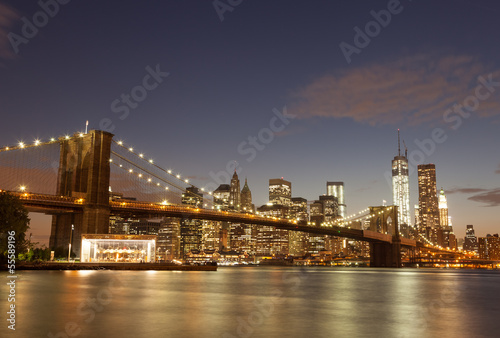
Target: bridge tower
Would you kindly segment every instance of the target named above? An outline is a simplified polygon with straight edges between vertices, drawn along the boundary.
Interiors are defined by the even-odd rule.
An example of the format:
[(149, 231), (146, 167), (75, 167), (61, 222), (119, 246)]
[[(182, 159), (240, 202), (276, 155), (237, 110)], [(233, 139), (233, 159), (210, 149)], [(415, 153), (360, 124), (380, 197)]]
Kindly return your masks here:
[(398, 213), (398, 206), (378, 206), (374, 207), (370, 207), (370, 214), (376, 215), (370, 219), (370, 230), (381, 233), (392, 235), (392, 243), (370, 243), (370, 267), (401, 267), (401, 242), (399, 234)]
[[(92, 130), (87, 134), (80, 134), (68, 139), (60, 137), (60, 157), (58, 173), (57, 195), (84, 198), (83, 213), (58, 214), (53, 216), (50, 240), (50, 248), (60, 247), (67, 248), (72, 235), (72, 247), (78, 258), (80, 253), (81, 239), (81, 234), (101, 234), (108, 233), (110, 209), (109, 204), (110, 158), (112, 138), (113, 134), (104, 131)], [(74, 231), (71, 236), (72, 226), (74, 224)]]

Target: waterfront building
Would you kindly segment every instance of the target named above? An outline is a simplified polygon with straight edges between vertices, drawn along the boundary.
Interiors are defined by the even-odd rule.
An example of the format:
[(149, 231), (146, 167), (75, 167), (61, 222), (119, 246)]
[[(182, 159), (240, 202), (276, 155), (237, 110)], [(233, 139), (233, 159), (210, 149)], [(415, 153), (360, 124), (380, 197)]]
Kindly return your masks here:
[(480, 259), (491, 260), (495, 260), (500, 261), (500, 239), (498, 234), (490, 235), (489, 233), (486, 237), (482, 237), (478, 238), (478, 251)]

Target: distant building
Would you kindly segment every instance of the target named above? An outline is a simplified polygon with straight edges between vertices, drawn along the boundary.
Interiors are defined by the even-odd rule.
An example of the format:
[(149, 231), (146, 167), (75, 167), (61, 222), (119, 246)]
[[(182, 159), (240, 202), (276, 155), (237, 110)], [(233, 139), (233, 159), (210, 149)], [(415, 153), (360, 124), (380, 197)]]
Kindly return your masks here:
[(440, 227), (439, 207), (437, 194), (436, 179), (436, 170), (434, 164), (422, 164), (418, 166), (418, 180), (419, 202), (419, 206), (421, 226), (420, 229), (432, 243), (437, 244), (437, 231)]
[(463, 245), (463, 250), (470, 251), (478, 252), (478, 243), (473, 226), (474, 225), (467, 225), (465, 239)]
[(269, 202), (274, 205), (279, 205), (288, 207), (291, 206), (291, 182), (287, 181), (282, 178), (278, 179), (269, 179)]
[[(257, 227), (256, 238), (256, 256), (270, 256), (283, 257), (289, 254), (289, 230), (280, 229), (270, 226)], [(287, 206), (279, 205), (263, 205), (257, 209), (258, 215), (285, 218), (289, 215), (289, 209)]]
[(478, 246), (479, 258), (489, 260), (500, 260), (500, 239), (498, 234), (490, 235), (489, 234), (485, 237), (480, 237), (478, 240)]
[(319, 200), (323, 205), (323, 213), (324, 221), (327, 222), (331, 222), (335, 220), (339, 215), (339, 207), (338, 198), (331, 195), (321, 195), (323, 196), (319, 196)]
[(218, 210), (227, 210), (229, 209), (230, 199), (230, 193), (231, 189), (229, 184), (221, 184), (213, 193), (213, 198), (214, 208)]
[(191, 206), (193, 207), (202, 208), (203, 206), (203, 193), (196, 187), (193, 186), (186, 188), (186, 190), (182, 195), (181, 203), (185, 205)]
[(255, 210), (254, 206), (252, 203), (252, 196), (251, 191), (248, 185), (247, 179), (245, 177), (245, 182), (244, 186), (241, 191), (241, 210), (245, 212), (254, 212)]
[(338, 201), (338, 215), (343, 218), (347, 217), (346, 216), (346, 207), (344, 193), (344, 182), (327, 182), (327, 195), (336, 197)]
[[(202, 239), (203, 235), (202, 222), (201, 220), (194, 219), (182, 218), (180, 226), (180, 254), (181, 258), (187, 258), (191, 250), (201, 250), (202, 246)], [(182, 194), (182, 204), (194, 207), (201, 208), (203, 207), (203, 195), (198, 188), (192, 186), (187, 188), (185, 193)]]
[(230, 189), (229, 208), (236, 211), (239, 211), (241, 207), (241, 199), (240, 182), (237, 174), (236, 171), (235, 171), (231, 180), (230, 187)]
[(398, 131), (398, 154), (392, 161), (392, 177), (393, 199), (393, 204), (398, 206), (398, 223), (400, 226), (404, 224), (411, 225), (410, 208), (409, 179), (408, 161), (407, 156), (407, 152), (405, 149), (405, 156), (401, 155), (399, 136), (399, 128)]
[[(289, 234), (289, 254), (297, 257), (305, 255), (306, 251), (309, 234), (304, 232), (295, 231), (291, 231)], [(299, 222), (305, 222), (309, 221), (309, 217), (307, 209), (307, 199), (300, 197), (292, 197), (292, 205), (289, 212), (290, 217), (291, 217)]]

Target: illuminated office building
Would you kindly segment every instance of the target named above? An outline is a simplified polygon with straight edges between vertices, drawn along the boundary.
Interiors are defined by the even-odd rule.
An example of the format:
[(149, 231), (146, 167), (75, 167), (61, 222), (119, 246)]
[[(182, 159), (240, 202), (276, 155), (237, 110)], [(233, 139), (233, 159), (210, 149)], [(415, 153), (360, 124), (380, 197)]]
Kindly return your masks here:
[(398, 223), (400, 226), (404, 224), (409, 225), (411, 224), (410, 210), (409, 181), (409, 177), (407, 153), (405, 148), (405, 156), (401, 155), (399, 136), (399, 128), (398, 130), (398, 154), (392, 161), (392, 177), (393, 199), (393, 204), (398, 206)]
[(227, 210), (229, 209), (230, 199), (230, 193), (231, 189), (229, 184), (221, 184), (213, 193), (213, 198), (214, 208), (218, 210)]
[(347, 217), (346, 216), (346, 207), (344, 193), (344, 182), (327, 182), (327, 195), (336, 197), (338, 201), (338, 215), (343, 218)]
[(467, 225), (466, 228), (466, 232), (465, 239), (463, 245), (463, 250), (467, 251), (471, 251), (478, 252), (478, 243), (477, 238), (475, 234), (475, 229), (474, 231), (473, 225)]
[(274, 205), (278, 205), (290, 207), (291, 205), (291, 182), (287, 181), (282, 178), (278, 179), (269, 179), (269, 202)]
[(449, 225), (448, 220), (449, 220), (448, 211), (447, 201), (446, 196), (443, 189), (441, 189), (439, 195), (438, 207), (439, 211), (440, 226), (442, 227), (446, 227)]
[(419, 202), (420, 220), (421, 224), (420, 229), (421, 233), (425, 235), (432, 243), (437, 244), (438, 242), (437, 234), (440, 227), (439, 205), (438, 200), (436, 182), (436, 170), (434, 164), (422, 164), (418, 166), (418, 182)]

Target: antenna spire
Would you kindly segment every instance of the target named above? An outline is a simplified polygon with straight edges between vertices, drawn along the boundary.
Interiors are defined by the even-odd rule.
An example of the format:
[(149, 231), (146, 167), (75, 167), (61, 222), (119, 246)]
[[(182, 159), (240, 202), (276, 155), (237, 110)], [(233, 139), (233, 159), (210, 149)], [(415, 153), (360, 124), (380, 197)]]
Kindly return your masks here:
[(398, 156), (401, 156), (400, 147), (400, 131), (398, 127)]

